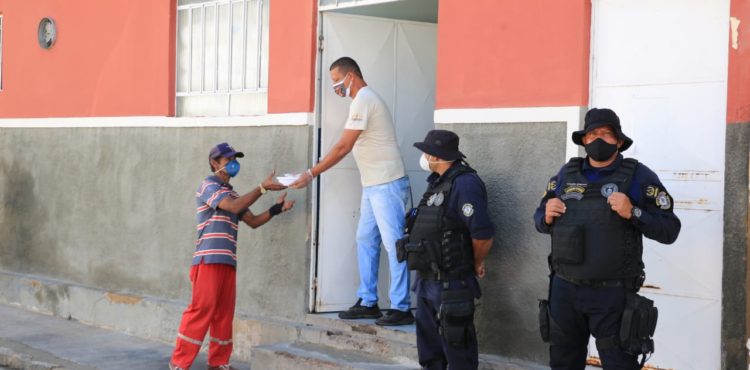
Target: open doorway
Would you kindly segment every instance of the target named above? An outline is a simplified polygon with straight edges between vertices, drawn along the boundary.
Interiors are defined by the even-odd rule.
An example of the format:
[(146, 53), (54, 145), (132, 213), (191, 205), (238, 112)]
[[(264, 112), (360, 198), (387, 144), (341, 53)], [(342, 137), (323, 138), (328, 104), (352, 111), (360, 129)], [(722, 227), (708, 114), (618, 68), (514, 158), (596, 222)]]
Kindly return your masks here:
[[(437, 43), (437, 0), (403, 0), (383, 2), (364, 6), (349, 6), (352, 1), (321, 1), (321, 41), (318, 107), (320, 118), (318, 125), (318, 143), (321, 155), (326, 154), (341, 134), (351, 100), (341, 98), (333, 93), (328, 75), (328, 66), (339, 57), (348, 56), (357, 61), (367, 82), (385, 101), (393, 117), (399, 146), (412, 187), (412, 195), (417, 198), (424, 192), (427, 173), (419, 168), (418, 160), (421, 153), (411, 144), (422, 139), (427, 131), (434, 127), (435, 86)], [(317, 250), (313, 261), (315, 296), (312, 309), (317, 313), (344, 310), (354, 303), (359, 282), (355, 236), (359, 213), (361, 190), (358, 170), (351, 154), (320, 177), (317, 205)], [(379, 307), (390, 307), (387, 291), (389, 283), (386, 252), (382, 249), (379, 273)]]

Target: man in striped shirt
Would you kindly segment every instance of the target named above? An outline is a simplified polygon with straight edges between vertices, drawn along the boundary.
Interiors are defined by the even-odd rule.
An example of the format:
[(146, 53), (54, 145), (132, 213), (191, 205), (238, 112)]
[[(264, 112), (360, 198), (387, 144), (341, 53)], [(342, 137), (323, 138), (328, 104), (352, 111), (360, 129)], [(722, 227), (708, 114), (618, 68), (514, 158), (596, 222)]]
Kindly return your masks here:
[(171, 370), (190, 368), (202, 345), (205, 335), (210, 328), (208, 370), (230, 370), (229, 360), (232, 350), (232, 327), (235, 305), (236, 248), (239, 220), (254, 228), (263, 225), (276, 215), (292, 208), (295, 201), (285, 199), (286, 193), (282, 194), (271, 208), (257, 216), (247, 208), (269, 190), (277, 191), (286, 188), (273, 180), (274, 172), (254, 190), (240, 196), (228, 182), (239, 172), (240, 165), (236, 158), (242, 158), (245, 154), (235, 151), (228, 143), (221, 143), (210, 149), (209, 162), (213, 175), (206, 178), (196, 192), (197, 214), (197, 240), (190, 273), (190, 278), (193, 285), (192, 301), (183, 314), (174, 351), (169, 366)]

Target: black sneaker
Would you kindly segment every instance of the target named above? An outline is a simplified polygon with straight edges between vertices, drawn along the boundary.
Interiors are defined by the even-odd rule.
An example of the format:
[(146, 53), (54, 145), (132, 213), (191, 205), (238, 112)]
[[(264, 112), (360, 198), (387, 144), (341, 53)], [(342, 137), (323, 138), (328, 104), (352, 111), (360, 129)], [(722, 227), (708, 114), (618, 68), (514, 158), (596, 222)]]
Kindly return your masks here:
[(400, 311), (395, 309), (391, 309), (387, 315), (375, 321), (376, 324), (382, 326), (392, 326), (409, 325), (414, 323), (415, 319), (410, 310), (404, 311)]
[(361, 305), (362, 300), (363, 299), (359, 298), (355, 305), (351, 307), (346, 311), (340, 312), (338, 316), (342, 319), (376, 319), (381, 317), (382, 313), (376, 303), (373, 307), (369, 307)]

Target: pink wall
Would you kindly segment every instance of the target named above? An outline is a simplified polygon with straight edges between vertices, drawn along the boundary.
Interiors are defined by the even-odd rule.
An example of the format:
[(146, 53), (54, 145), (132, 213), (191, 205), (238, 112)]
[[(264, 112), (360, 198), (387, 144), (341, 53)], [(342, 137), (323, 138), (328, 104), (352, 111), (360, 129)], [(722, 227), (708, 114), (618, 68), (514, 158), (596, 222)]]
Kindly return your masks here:
[(268, 113), (298, 112), (310, 112), (314, 111), (315, 87), (315, 71), (317, 47), (317, 0), (274, 0), (270, 2), (269, 86)]
[(736, 36), (737, 38), (737, 48), (733, 48), (732, 31), (730, 27), (729, 67), (728, 82), (727, 119), (728, 123), (745, 123), (750, 122), (750, 1), (746, 0), (732, 0), (731, 3), (730, 15), (740, 21)]
[(589, 46), (591, 15), (591, 0), (552, 1), (542, 0), (472, 0), (470, 7), (465, 0), (439, 0), (437, 85), (436, 108), (532, 107), (537, 106), (584, 106), (588, 104), (589, 77)]
[[(112, 1), (90, 0), (36, 0), (32, 1), (0, 0), (0, 11), (3, 15), (3, 90), (0, 94), (0, 117), (48, 117), (153, 115), (168, 116), (174, 114), (174, 66), (175, 0), (161, 1), (145, 0)], [(42, 49), (37, 42), (37, 26), (43, 17), (53, 18), (57, 24), (58, 36), (56, 44), (49, 50)]]

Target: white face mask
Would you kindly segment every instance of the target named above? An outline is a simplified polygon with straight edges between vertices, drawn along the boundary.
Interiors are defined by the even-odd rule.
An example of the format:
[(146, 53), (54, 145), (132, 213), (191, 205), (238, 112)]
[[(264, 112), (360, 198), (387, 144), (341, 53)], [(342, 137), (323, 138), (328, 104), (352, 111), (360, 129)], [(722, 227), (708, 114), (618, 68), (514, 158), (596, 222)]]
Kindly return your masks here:
[(433, 172), (432, 171), (429, 167), (429, 162), (427, 159), (425, 154), (421, 155), (419, 163), (421, 168), (425, 171), (429, 172)]
[[(350, 97), (351, 90), (351, 86), (353, 83), (353, 79), (351, 79), (348, 87), (343, 85), (348, 75), (345, 75), (344, 79), (336, 83), (332, 86), (336, 94), (342, 97)], [(339, 90), (344, 90), (344, 94), (343, 96), (339, 94)]]
[(430, 172), (434, 172), (434, 171), (430, 169), (429, 164), (434, 163), (451, 163), (454, 161), (437, 160), (439, 161), (431, 161), (427, 160), (426, 153), (425, 155), (424, 152), (420, 158), (420, 167), (425, 171)]

